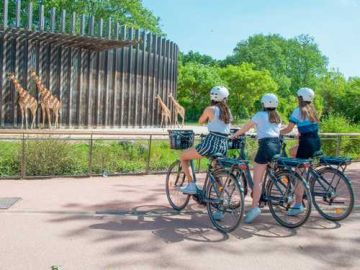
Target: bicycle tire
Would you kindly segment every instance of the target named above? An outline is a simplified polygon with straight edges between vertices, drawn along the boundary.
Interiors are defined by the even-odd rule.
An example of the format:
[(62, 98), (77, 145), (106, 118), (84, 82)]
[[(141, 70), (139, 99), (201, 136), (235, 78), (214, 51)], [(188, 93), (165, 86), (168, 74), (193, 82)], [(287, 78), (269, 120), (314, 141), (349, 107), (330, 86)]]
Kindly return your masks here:
[[(311, 213), (312, 198), (310, 190), (306, 181), (295, 172), (290, 171), (281, 169), (275, 173), (276, 180), (270, 179), (268, 180), (266, 190), (266, 195), (268, 198), (268, 203), (270, 211), (275, 220), (280, 224), (285, 227), (290, 228), (295, 228), (300, 226), (304, 224), (308, 219)], [(288, 211), (291, 207), (291, 205), (294, 201), (295, 197), (295, 191), (297, 183), (301, 183), (300, 184), (304, 190), (303, 199), (304, 212), (301, 213), (301, 218), (297, 220), (300, 216), (300, 215), (294, 216), (288, 215)], [(286, 196), (282, 195), (275, 200), (275, 193), (276, 191), (281, 194), (280, 187), (279, 189), (280, 184), (288, 193), (291, 193)], [(274, 189), (274, 184), (276, 189)]]
[[(186, 184), (185, 174), (183, 173), (181, 168), (181, 164), (179, 160), (177, 160), (171, 164), (166, 175), (166, 192), (167, 198), (169, 202), (173, 209), (180, 211), (184, 209), (187, 205), (188, 204), (190, 199), (190, 195), (185, 194), (180, 191), (180, 187)], [(174, 198), (178, 198), (181, 199), (177, 202)]]
[[(235, 176), (229, 172), (225, 170), (217, 173), (217, 178), (219, 178), (219, 174), (223, 174), (227, 178), (227, 182), (223, 182), (221, 194), (222, 198), (219, 198), (218, 194), (214, 189), (218, 189), (218, 185), (215, 181), (209, 181), (207, 186), (206, 195), (207, 205), (207, 209), (210, 220), (214, 227), (223, 233), (228, 233), (236, 229), (239, 225), (241, 221), (244, 214), (244, 195), (242, 189), (239, 184)], [(221, 211), (224, 216), (221, 220), (215, 220), (213, 213), (213, 208), (216, 211)], [(232, 219), (232, 223), (230, 225), (226, 225), (225, 222)], [(235, 199), (235, 203), (232, 202), (231, 199)], [(208, 177), (214, 177), (213, 175)], [(236, 216), (232, 214), (236, 214)]]
[[(320, 179), (310, 179), (310, 188), (312, 196), (313, 204), (316, 209), (320, 215), (329, 220), (334, 221), (339, 221), (344, 219), (349, 216), (353, 209), (355, 201), (354, 193), (351, 182), (343, 173), (336, 169), (331, 167), (326, 167), (320, 169), (316, 171), (321, 177), (325, 178), (325, 174), (333, 174), (339, 178), (338, 185), (341, 181), (345, 184), (343, 185), (347, 190), (349, 198), (348, 197), (349, 205), (343, 212), (344, 207), (335, 207), (335, 215), (328, 214), (333, 212), (333, 208), (329, 209), (329, 213), (326, 213), (324, 208), (320, 204), (321, 201), (325, 203), (329, 198), (323, 196), (317, 195), (320, 188), (323, 189), (323, 188), (319, 183)], [(339, 204), (338, 202), (335, 204)], [(315, 184), (318, 183), (318, 185)]]

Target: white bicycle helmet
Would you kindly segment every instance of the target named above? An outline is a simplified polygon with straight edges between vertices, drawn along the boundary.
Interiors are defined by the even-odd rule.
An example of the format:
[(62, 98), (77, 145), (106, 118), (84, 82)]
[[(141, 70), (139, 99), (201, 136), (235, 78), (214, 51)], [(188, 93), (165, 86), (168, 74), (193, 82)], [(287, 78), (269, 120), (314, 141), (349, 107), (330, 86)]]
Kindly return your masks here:
[(303, 101), (309, 102), (313, 101), (315, 94), (313, 90), (309, 88), (300, 88), (297, 92), (297, 96), (302, 98)]
[(266, 94), (262, 97), (261, 102), (264, 108), (276, 108), (278, 105), (278, 99), (276, 95), (272, 94)]
[(222, 86), (216, 86), (212, 88), (210, 92), (210, 96), (211, 100), (220, 102), (227, 98), (229, 96), (229, 92), (228, 89)]

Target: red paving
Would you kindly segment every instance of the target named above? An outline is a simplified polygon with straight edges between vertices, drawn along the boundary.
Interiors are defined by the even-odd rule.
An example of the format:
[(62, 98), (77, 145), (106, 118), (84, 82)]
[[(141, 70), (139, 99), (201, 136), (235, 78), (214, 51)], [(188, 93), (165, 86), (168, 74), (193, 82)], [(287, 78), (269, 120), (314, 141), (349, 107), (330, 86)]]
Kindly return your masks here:
[(20, 201), (7, 210), (0, 210), (0, 270), (14, 270), (27, 269), (32, 270), (51, 269), (51, 266), (58, 266), (63, 270), (164, 269), (256, 269), (296, 270), (305, 269), (354, 269), (358, 270), (360, 249), (360, 162), (350, 166), (347, 172), (353, 182), (358, 207), (350, 217), (343, 221), (334, 223), (320, 218), (315, 211), (305, 225), (295, 230), (290, 230), (277, 225), (266, 208), (255, 224), (247, 225), (242, 223), (236, 231), (226, 237), (212, 228), (204, 208), (192, 202), (182, 214), (175, 214), (170, 208), (164, 192), (164, 175), (132, 176), (96, 178), (36, 180), (8, 180), (0, 181), (0, 197), (22, 197)]

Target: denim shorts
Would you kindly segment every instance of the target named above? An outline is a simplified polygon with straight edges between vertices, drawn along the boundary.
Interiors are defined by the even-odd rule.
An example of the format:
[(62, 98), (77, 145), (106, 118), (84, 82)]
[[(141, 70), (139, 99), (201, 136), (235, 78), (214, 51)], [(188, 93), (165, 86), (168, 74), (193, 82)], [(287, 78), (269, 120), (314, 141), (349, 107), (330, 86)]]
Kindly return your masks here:
[(313, 157), (314, 153), (320, 150), (321, 146), (320, 138), (317, 132), (315, 133), (309, 133), (301, 134), (299, 140), (299, 145), (296, 156), (298, 158), (306, 159), (311, 158)]
[(262, 138), (264, 139), (260, 139), (258, 143), (259, 147), (257, 153), (255, 157), (255, 162), (259, 164), (266, 164), (270, 162), (275, 155), (280, 154), (281, 148), (281, 144), (279, 138)]
[(213, 155), (219, 153), (225, 156), (228, 149), (228, 135), (225, 134), (221, 135), (217, 133), (214, 133), (210, 132), (201, 143), (195, 146), (196, 151), (202, 156), (204, 156), (208, 157)]

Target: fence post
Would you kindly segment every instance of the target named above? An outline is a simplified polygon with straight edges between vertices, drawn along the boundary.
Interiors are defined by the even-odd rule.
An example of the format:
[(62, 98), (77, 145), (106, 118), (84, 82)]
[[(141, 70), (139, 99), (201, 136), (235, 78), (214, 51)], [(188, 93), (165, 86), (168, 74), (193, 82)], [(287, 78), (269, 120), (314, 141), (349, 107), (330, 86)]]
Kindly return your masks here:
[(23, 132), (22, 141), (21, 157), (20, 170), (20, 178), (23, 179), (25, 177), (26, 173), (26, 166), (25, 162), (26, 164), (25, 151), (25, 135)]
[(337, 133), (336, 138), (336, 156), (339, 156), (340, 146), (340, 137)]
[(5, 30), (8, 26), (8, 0), (3, 0), (3, 27)]
[(93, 175), (92, 174), (92, 170), (93, 154), (93, 133), (91, 133), (90, 138), (90, 142), (89, 157), (88, 175), (89, 176)]
[(17, 0), (16, 3), (16, 27), (20, 27), (21, 25), (21, 0)]
[(150, 166), (151, 152), (152, 140), (152, 136), (151, 134), (149, 138), (148, 149), (149, 147), (148, 152), (147, 162), (146, 169), (146, 174), (148, 174), (150, 170)]

